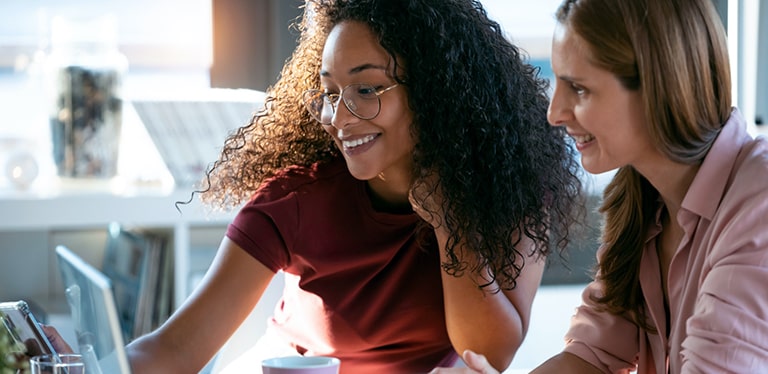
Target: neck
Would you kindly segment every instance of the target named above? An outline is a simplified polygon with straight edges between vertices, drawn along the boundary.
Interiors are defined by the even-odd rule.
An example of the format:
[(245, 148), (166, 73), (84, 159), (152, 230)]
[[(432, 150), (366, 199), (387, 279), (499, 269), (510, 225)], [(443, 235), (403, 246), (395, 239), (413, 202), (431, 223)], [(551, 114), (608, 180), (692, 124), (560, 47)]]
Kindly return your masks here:
[(391, 176), (381, 174), (367, 182), (368, 189), (374, 209), (385, 212), (398, 213), (409, 213), (413, 211), (409, 199), (410, 178)]
[(659, 193), (666, 206), (670, 216), (675, 217), (689, 188), (693, 181), (699, 169), (699, 164), (692, 165), (679, 163), (666, 159), (662, 162), (656, 161), (653, 166), (649, 167), (644, 170), (638, 169), (643, 176), (650, 182)]

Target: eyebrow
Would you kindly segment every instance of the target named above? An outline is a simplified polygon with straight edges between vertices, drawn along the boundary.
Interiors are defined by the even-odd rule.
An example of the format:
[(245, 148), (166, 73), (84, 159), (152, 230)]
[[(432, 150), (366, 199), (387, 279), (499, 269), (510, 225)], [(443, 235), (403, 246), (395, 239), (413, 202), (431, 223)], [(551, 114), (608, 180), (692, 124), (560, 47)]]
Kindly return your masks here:
[[(369, 63), (364, 63), (366, 64), (359, 65), (349, 69), (348, 74), (356, 74), (366, 70), (372, 69), (376, 69), (386, 71), (386, 67), (385, 66)], [(326, 70), (321, 70), (320, 75), (324, 77), (329, 77), (332, 75)]]
[(556, 75), (556, 79), (570, 83), (581, 84), (584, 80), (583, 78), (579, 78), (567, 75)]

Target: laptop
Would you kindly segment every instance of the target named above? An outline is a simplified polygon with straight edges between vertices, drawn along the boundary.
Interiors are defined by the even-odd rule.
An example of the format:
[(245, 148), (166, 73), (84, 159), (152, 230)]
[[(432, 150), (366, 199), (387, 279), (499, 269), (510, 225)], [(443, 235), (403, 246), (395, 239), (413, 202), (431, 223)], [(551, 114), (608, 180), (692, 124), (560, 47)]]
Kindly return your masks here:
[(123, 334), (119, 319), (111, 280), (99, 270), (86, 262), (80, 257), (65, 246), (58, 245), (55, 249), (65, 291), (65, 296), (70, 309), (74, 329), (77, 340), (77, 351), (84, 356), (89, 373), (118, 374), (131, 374), (130, 368), (124, 346)]

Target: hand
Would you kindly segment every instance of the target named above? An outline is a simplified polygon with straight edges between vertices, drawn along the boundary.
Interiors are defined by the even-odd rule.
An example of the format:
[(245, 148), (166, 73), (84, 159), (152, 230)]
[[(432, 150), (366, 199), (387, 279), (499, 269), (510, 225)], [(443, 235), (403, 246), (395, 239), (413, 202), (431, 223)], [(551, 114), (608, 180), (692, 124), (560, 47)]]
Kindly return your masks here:
[(57, 354), (69, 354), (74, 352), (67, 342), (63, 339), (56, 329), (53, 326), (41, 324), (41, 328), (52, 345)]
[(462, 356), (463, 360), (467, 366), (466, 368), (436, 368), (431, 371), (430, 374), (448, 374), (452, 373), (459, 374), (469, 374), (473, 373), (486, 374), (499, 374), (499, 372), (489, 364), (485, 356), (474, 352), (470, 350), (465, 350)]
[(442, 210), (442, 193), (439, 184), (439, 179), (434, 173), (423, 181), (415, 186), (409, 193), (409, 201), (414, 211), (434, 228), (438, 228), (442, 225), (444, 212)]

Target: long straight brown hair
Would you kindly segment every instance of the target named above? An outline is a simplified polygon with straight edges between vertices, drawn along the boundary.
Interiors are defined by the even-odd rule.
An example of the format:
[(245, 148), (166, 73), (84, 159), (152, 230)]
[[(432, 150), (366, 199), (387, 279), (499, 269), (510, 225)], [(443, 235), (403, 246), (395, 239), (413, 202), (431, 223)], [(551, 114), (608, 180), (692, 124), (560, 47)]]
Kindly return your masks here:
[[(638, 90), (642, 96), (649, 134), (659, 150), (674, 161), (692, 164), (701, 163), (731, 112), (731, 81), (726, 36), (720, 19), (710, 0), (638, 0), (626, 1), (604, 0), (565, 0), (557, 11), (557, 21), (582, 38), (588, 47), (591, 63), (614, 74), (628, 90)], [(658, 193), (645, 178), (629, 165), (619, 169), (605, 190), (600, 210), (604, 219), (602, 243), (606, 248), (598, 262), (597, 279), (604, 283), (604, 294), (596, 300), (610, 313), (627, 314), (641, 327), (654, 330), (647, 322), (639, 277), (639, 269), (645, 235), (655, 216)]]

